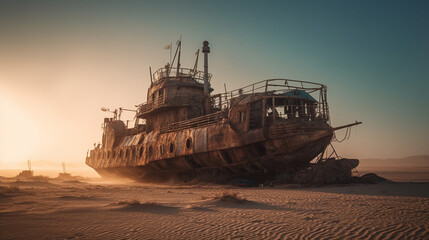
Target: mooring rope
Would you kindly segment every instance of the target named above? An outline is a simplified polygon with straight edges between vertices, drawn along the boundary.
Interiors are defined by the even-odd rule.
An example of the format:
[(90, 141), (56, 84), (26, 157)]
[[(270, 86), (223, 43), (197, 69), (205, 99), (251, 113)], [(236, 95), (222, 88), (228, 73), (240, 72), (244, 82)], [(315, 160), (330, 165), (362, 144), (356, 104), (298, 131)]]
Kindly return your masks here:
[(334, 136), (333, 141), (340, 143), (344, 141), (349, 139), (351, 134), (351, 127), (347, 127), (346, 130), (346, 132), (343, 139), (342, 140), (338, 140), (335, 132), (334, 131)]

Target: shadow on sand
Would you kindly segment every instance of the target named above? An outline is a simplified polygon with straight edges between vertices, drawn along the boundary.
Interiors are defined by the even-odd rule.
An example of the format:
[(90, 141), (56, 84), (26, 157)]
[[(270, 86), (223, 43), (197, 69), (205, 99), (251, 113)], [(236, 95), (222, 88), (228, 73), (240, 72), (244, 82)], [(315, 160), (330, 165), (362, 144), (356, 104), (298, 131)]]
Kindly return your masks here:
[(174, 214), (178, 212), (180, 208), (176, 207), (166, 206), (158, 203), (152, 202), (150, 202), (142, 203), (136, 200), (132, 201), (121, 201), (116, 203), (112, 203), (108, 205), (111, 207), (110, 210), (124, 212), (147, 212), (161, 214)]

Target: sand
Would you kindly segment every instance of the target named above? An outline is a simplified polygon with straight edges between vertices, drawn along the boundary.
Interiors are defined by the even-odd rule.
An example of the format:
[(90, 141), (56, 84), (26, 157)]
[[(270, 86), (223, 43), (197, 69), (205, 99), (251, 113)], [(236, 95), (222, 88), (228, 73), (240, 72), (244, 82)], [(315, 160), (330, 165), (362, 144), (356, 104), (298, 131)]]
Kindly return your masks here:
[[(334, 185), (318, 187), (306, 187), (295, 185), (286, 185), (263, 188), (243, 188), (205, 184), (191, 185), (156, 185), (127, 182), (112, 183), (108, 182), (91, 182), (49, 180), (48, 182), (18, 181), (8, 178), (0, 178), (0, 239), (424, 239), (429, 237), (429, 183), (384, 183), (372, 185)], [(221, 199), (223, 193), (236, 194), (241, 200), (231, 198)]]
[(418, 167), (414, 166), (398, 167), (393, 166), (385, 167), (387, 166), (381, 167), (378, 166), (374, 167), (359, 166), (358, 169), (361, 175), (368, 173), (375, 173), (380, 176), (396, 182), (429, 182), (429, 166), (422, 166)]

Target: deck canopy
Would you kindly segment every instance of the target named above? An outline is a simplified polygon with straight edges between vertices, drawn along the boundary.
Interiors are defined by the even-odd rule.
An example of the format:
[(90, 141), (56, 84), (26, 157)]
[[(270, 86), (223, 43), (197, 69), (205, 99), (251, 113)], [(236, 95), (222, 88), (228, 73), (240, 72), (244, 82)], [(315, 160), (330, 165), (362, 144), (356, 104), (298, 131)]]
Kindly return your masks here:
[(296, 89), (291, 91), (283, 93), (284, 96), (288, 96), (296, 98), (299, 98), (312, 101), (313, 102), (317, 102), (317, 100), (313, 98), (310, 94), (303, 90), (300, 90)]

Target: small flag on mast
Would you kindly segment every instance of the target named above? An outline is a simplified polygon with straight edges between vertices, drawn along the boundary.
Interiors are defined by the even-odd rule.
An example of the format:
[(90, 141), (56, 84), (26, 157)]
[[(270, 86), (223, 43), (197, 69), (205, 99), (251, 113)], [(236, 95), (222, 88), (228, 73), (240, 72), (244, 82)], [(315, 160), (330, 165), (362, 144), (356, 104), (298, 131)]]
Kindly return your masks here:
[(164, 50), (165, 49), (167, 50), (171, 48), (171, 44), (164, 46)]

